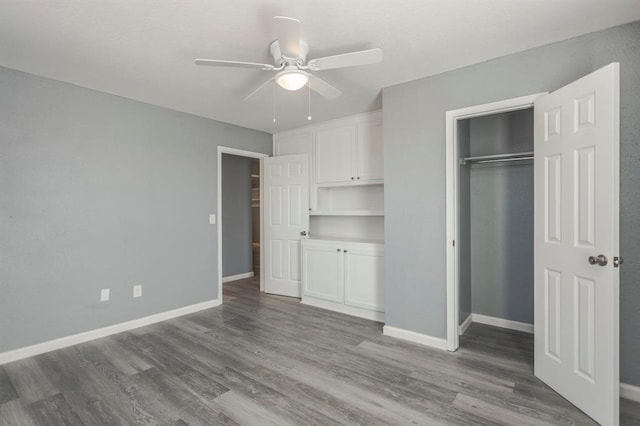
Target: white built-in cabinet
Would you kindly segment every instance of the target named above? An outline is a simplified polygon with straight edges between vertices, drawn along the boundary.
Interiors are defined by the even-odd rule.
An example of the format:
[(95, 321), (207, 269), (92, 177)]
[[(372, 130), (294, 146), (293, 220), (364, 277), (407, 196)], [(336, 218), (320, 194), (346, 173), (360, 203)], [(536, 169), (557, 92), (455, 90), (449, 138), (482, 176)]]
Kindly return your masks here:
[(384, 321), (384, 245), (377, 243), (323, 239), (305, 239), (302, 244), (302, 303), (379, 321)]
[(309, 153), (310, 177), (309, 206), (309, 232), (302, 239), (301, 268), (301, 286), (302, 302), (308, 304), (378, 321), (384, 321), (384, 199), (382, 115), (380, 111), (315, 124), (280, 133), (274, 135), (274, 156)]
[(314, 156), (315, 176), (315, 184), (338, 184), (361, 183), (373, 181), (383, 181), (382, 125), (380, 119), (375, 117), (365, 120), (355, 120), (343, 123), (336, 127), (321, 128), (316, 131)]

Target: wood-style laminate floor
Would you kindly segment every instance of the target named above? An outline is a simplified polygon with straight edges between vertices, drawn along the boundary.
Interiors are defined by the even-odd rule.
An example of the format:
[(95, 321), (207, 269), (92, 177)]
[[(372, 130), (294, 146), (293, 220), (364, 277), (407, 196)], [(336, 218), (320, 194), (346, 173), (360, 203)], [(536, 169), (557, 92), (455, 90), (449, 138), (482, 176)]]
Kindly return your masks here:
[[(490, 425), (593, 424), (591, 420), (534, 377), (532, 373), (532, 339), (531, 335), (473, 324), (461, 339), (461, 349), (455, 353), (432, 350), (381, 335), (382, 324), (301, 305), (294, 299), (260, 294), (252, 279), (226, 284), (224, 306), (0, 366), (0, 425), (127, 425), (246, 424), (250, 425), (329, 424), (455, 424)], [(640, 424), (640, 405), (622, 399), (622, 424)]]

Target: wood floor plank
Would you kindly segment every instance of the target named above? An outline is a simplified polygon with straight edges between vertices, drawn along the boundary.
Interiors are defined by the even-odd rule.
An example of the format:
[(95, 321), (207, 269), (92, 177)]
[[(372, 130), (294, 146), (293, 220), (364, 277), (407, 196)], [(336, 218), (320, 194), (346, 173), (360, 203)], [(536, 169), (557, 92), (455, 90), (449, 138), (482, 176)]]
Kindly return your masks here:
[(177, 424), (181, 422), (191, 425), (205, 425), (209, 424), (228, 425), (236, 425), (234, 421), (215, 408), (209, 399), (203, 398), (175, 377), (167, 375), (155, 368), (150, 368), (132, 376), (131, 381), (135, 388), (131, 390), (136, 393), (136, 398), (142, 402), (145, 407), (153, 407), (152, 411), (161, 418), (160, 423)]
[(35, 426), (31, 418), (19, 400), (16, 399), (11, 401), (0, 404), (0, 425), (7, 426)]
[(285, 426), (292, 426), (297, 424), (287, 420), (287, 419), (279, 416), (266, 408), (262, 405), (257, 403), (252, 399), (234, 391), (230, 391), (222, 395), (215, 400), (216, 405), (218, 405), (224, 414), (239, 424), (244, 425), (258, 424), (258, 422), (262, 425)]
[(62, 394), (57, 394), (28, 405), (27, 410), (36, 425), (51, 426), (79, 426), (84, 424), (80, 418), (71, 406), (66, 400)]
[(42, 370), (34, 357), (8, 363), (4, 367), (19, 395), (23, 405), (28, 405), (32, 403), (49, 397), (58, 394), (59, 390), (50, 382), (46, 373)]
[(508, 426), (512, 425), (527, 426), (551, 426), (555, 423), (548, 423), (522, 414), (511, 410), (506, 410), (483, 401), (463, 394), (458, 394), (453, 404), (455, 407), (474, 414), (502, 425)]
[(126, 375), (132, 375), (150, 368), (153, 366), (151, 365), (140, 358), (126, 351), (113, 339), (106, 338), (91, 342), (91, 345), (101, 352), (104, 357), (109, 360), (109, 362), (121, 372)]
[(126, 391), (127, 384), (121, 381), (114, 367), (109, 367), (107, 363), (92, 362), (85, 359), (86, 351), (81, 344), (71, 347), (41, 355), (36, 358), (41, 369), (46, 372), (48, 378), (65, 397), (66, 401), (72, 405), (80, 418), (87, 424), (118, 424), (122, 425), (133, 424), (139, 419), (144, 417), (144, 413)]
[(0, 365), (0, 405), (4, 404), (4, 403), (18, 399), (19, 397), (18, 393), (15, 388), (12, 382), (5, 369)]
[(624, 426), (640, 426), (640, 402), (632, 401), (626, 399), (622, 399), (620, 405), (621, 409), (621, 413), (620, 424)]

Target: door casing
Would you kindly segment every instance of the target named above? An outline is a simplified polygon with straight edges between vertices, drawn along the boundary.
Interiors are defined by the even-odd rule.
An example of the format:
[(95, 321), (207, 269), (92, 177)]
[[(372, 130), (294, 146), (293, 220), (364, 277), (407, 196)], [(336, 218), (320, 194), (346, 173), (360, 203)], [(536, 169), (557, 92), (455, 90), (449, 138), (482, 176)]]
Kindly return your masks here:
[[(263, 159), (269, 156), (266, 154), (222, 146), (218, 146), (217, 153), (217, 210), (216, 214), (217, 234), (217, 273), (218, 299), (220, 303), (223, 303), (223, 282), (222, 259), (222, 154), (228, 154), (251, 158), (255, 158), (260, 160), (260, 223), (262, 225), (264, 212), (263, 211)], [(261, 267), (264, 263), (264, 244), (261, 243), (264, 241), (264, 227), (261, 226), (260, 233), (260, 261)], [(264, 268), (260, 267), (260, 290), (264, 292)]]
[(454, 351), (459, 348), (458, 322), (459, 310), (459, 284), (458, 269), (459, 247), (453, 243), (458, 240), (459, 226), (458, 206), (459, 176), (457, 122), (461, 120), (525, 109), (532, 108), (535, 99), (548, 94), (547, 91), (526, 96), (453, 110), (446, 111), (446, 261), (447, 329), (447, 350)]

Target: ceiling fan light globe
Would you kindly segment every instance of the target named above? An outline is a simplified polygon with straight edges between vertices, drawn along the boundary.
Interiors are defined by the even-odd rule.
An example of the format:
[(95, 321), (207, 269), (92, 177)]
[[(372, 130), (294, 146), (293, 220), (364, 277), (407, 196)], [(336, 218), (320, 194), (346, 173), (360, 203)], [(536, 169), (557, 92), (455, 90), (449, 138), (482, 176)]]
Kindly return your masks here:
[(298, 90), (306, 85), (309, 79), (308, 75), (304, 72), (299, 70), (288, 71), (286, 70), (279, 73), (276, 77), (276, 81), (278, 85), (284, 89), (292, 91)]

